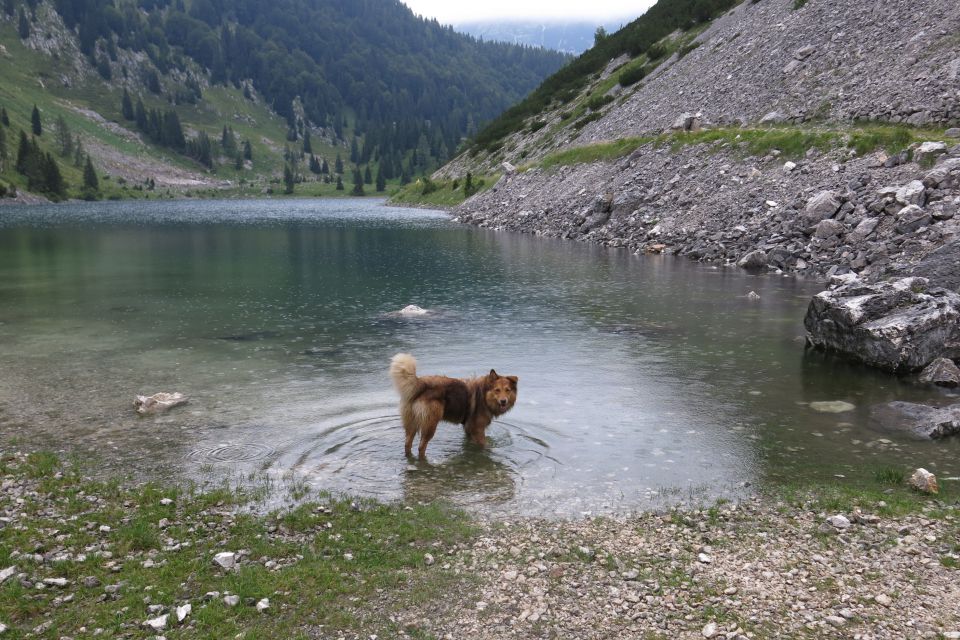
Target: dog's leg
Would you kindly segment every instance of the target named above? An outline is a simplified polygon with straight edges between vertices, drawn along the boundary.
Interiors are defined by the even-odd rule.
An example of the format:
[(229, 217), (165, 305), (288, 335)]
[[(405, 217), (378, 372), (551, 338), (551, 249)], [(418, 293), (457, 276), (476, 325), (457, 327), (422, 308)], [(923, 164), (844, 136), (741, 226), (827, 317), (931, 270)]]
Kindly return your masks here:
[(431, 404), (417, 407), (420, 411), (419, 417), (422, 421), (420, 424), (420, 439), (418, 452), (420, 460), (425, 460), (425, 453), (427, 445), (434, 435), (438, 425), (443, 415), (443, 406), (439, 403), (429, 403)]
[(412, 456), (412, 447), (413, 441), (419, 429), (415, 414), (411, 405), (405, 404), (401, 408), (401, 415), (405, 433), (405, 454), (408, 458)]
[(482, 447), (486, 445), (485, 431), (490, 422), (491, 421), (480, 417), (474, 417), (464, 426), (468, 438), (474, 443)]

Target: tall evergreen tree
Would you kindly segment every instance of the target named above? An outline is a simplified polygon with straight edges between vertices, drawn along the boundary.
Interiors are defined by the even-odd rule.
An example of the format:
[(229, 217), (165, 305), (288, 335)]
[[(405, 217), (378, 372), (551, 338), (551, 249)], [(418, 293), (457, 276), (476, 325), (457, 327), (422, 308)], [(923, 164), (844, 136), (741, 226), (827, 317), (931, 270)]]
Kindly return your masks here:
[(8, 159), (8, 154), (5, 131), (2, 129), (0, 129), (0, 171), (2, 171), (6, 168), (6, 164)]
[(322, 159), (321, 168), (321, 173), (324, 175), (329, 175), (330, 171), (330, 169), (326, 159), (324, 158)]
[(353, 184), (352, 195), (359, 196), (365, 195), (364, 191), (363, 180), (362, 174), (359, 167), (355, 167), (353, 171)]
[(355, 164), (359, 162), (359, 154), (358, 149), (357, 138), (354, 136), (351, 141), (350, 154), (349, 159), (351, 163)]
[(42, 125), (41, 116), (38, 107), (34, 104), (31, 116), (32, 131), (35, 136), (42, 136)]
[(304, 132), (302, 149), (304, 154), (309, 155), (313, 154), (310, 132), (308, 128), (305, 128)]
[(124, 88), (121, 105), (121, 110), (123, 118), (128, 121), (132, 121), (135, 120), (135, 113), (131, 98), (126, 88)]
[(83, 189), (90, 194), (94, 194), (99, 191), (99, 180), (91, 159), (89, 155), (87, 155), (83, 175)]
[(335, 162), (335, 168), (334, 170), (336, 174), (341, 175), (344, 173), (344, 166), (343, 162), (339, 153), (338, 152)]
[(59, 152), (62, 157), (70, 157), (73, 152), (73, 135), (62, 115), (59, 115), (54, 126), (54, 133), (55, 139)]
[(294, 192), (295, 177), (292, 169), (289, 164), (285, 163), (284, 168), (283, 180), (285, 188), (284, 192), (287, 194), (293, 194)]
[(30, 23), (22, 7), (19, 8), (18, 15), (18, 32), (20, 39), (28, 39), (31, 33)]
[(81, 138), (79, 134), (75, 135), (74, 149), (74, 153), (73, 166), (76, 168), (80, 168), (82, 166), (85, 153)]
[(8, 113), (5, 107), (0, 107), (0, 124), (8, 127), (10, 126), (10, 122)]
[(364, 184), (372, 184), (373, 180), (371, 170), (369, 164), (367, 164), (364, 171), (363, 180)]
[(26, 170), (27, 159), (31, 153), (31, 143), (25, 132), (21, 128), (20, 132), (17, 156), (15, 165), (15, 169), (19, 174), (24, 174)]
[(252, 148), (251, 144), (248, 139), (243, 142), (243, 156), (244, 160), (248, 160), (252, 161)]
[(344, 190), (344, 186), (342, 181), (342, 177), (341, 175), (337, 175), (336, 186), (336, 190), (338, 191), (342, 191)]
[(386, 180), (384, 176), (382, 164), (378, 168), (376, 179), (376, 191), (381, 192), (385, 191), (386, 185)]
[(103, 55), (97, 56), (96, 69), (103, 79), (108, 81), (112, 79), (112, 71), (109, 58)]

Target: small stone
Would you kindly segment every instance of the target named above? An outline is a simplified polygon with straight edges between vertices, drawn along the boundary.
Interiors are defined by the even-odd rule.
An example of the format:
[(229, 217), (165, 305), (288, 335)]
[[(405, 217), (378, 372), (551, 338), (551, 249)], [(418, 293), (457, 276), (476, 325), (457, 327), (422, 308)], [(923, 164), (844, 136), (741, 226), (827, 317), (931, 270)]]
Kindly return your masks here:
[(700, 563), (707, 564), (712, 564), (712, 557), (707, 554), (702, 552), (698, 554), (697, 558)]
[(256, 609), (258, 613), (262, 613), (270, 608), (270, 602), (268, 598), (264, 598), (256, 603)]
[(483, 601), (478, 601), (475, 605), (475, 609), (478, 611), (483, 611), (487, 608), (488, 604), (487, 602)]
[(101, 525), (98, 530), (102, 533), (108, 533), (111, 531), (111, 527), (107, 525)]
[(704, 638), (712, 638), (716, 636), (718, 631), (718, 627), (716, 623), (710, 622), (703, 627), (701, 634)]
[(172, 504), (173, 504), (173, 500), (169, 498), (163, 498), (160, 500), (160, 504), (164, 506), (168, 506)]
[(424, 556), (424, 561), (426, 565), (427, 566), (431, 566), (435, 563), (435, 559), (433, 555), (427, 552)]
[(236, 595), (228, 595), (223, 597), (223, 602), (229, 607), (236, 607), (240, 602), (240, 597)]
[(797, 164), (796, 163), (791, 161), (787, 161), (783, 166), (783, 170), (788, 173), (793, 171), (797, 168)]
[(0, 634), (4, 634), (8, 629), (7, 625), (3, 623), (0, 623)]
[(221, 567), (225, 569), (230, 569), (236, 566), (236, 554), (232, 552), (219, 552), (214, 557), (214, 562)]
[(897, 202), (906, 206), (913, 205), (922, 205), (924, 201), (925, 187), (920, 180), (914, 180), (898, 189), (895, 196)]
[(892, 599), (885, 594), (881, 593), (875, 597), (875, 601), (879, 604), (885, 607), (890, 607), (892, 604)]
[(747, 295), (747, 298), (752, 301), (757, 301), (761, 299), (760, 295), (758, 294), (754, 291), (750, 291)]
[(842, 627), (846, 624), (846, 620), (842, 617), (838, 616), (831, 616), (833, 615), (824, 617), (825, 621), (832, 626), (837, 628)]
[(354, 558), (353, 554), (351, 553), (344, 553), (343, 555), (343, 559), (348, 562), (353, 560)]
[(143, 625), (152, 629), (158, 631), (162, 630), (166, 628), (168, 618), (168, 614), (164, 614), (155, 618), (149, 619), (144, 622)]
[(67, 586), (68, 580), (64, 578), (47, 578), (43, 580), (43, 583), (49, 586), (53, 586), (62, 588)]
[[(926, 367), (919, 375), (919, 382), (926, 384), (933, 384), (946, 387), (955, 387), (960, 386), (960, 370), (953, 361), (947, 358), (937, 358)], [(0, 576), (0, 582), (2, 582), (2, 576)]]
[(938, 494), (939, 490), (936, 476), (932, 473), (923, 468), (918, 468), (911, 476), (909, 480), (910, 486), (921, 492), (931, 494)]
[(509, 570), (504, 572), (503, 576), (504, 580), (508, 581), (512, 581), (516, 580), (519, 574), (516, 570)]
[(192, 611), (192, 605), (188, 603), (182, 606), (178, 606), (175, 611), (176, 616), (178, 623), (182, 623), (190, 614)]
[(736, 587), (730, 586), (732, 587), (729, 587), (724, 590), (724, 594), (728, 596), (737, 594), (738, 590)]
[(810, 408), (817, 412), (826, 413), (839, 413), (851, 411), (857, 407), (853, 404), (845, 401), (819, 401), (809, 403)]
[(842, 530), (849, 528), (852, 525), (849, 519), (842, 515), (834, 515), (827, 518), (827, 523), (836, 528)]
[(945, 136), (951, 138), (960, 138), (960, 128), (950, 128), (945, 131)]
[(16, 574), (17, 567), (14, 565), (0, 571), (0, 584), (2, 584), (11, 577)]
[(638, 579), (639, 575), (639, 571), (636, 569), (632, 569), (622, 573), (623, 579), (629, 581), (634, 581)]
[(93, 576), (88, 576), (83, 579), (83, 586), (87, 588), (95, 588), (101, 585), (101, 581), (97, 577)]

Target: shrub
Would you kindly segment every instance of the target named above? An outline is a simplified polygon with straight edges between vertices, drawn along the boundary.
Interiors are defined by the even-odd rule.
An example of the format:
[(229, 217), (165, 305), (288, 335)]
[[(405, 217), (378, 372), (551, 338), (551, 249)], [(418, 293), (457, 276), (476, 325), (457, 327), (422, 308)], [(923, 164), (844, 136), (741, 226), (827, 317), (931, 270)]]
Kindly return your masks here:
[(700, 46), (700, 42), (693, 42), (684, 46), (679, 49), (677, 54), (679, 59), (681, 59), (694, 50)]
[(618, 77), (618, 83), (624, 87), (630, 86), (642, 80), (646, 75), (646, 68), (642, 66), (636, 66), (634, 67), (628, 68), (621, 72)]
[(586, 116), (575, 122), (573, 126), (575, 130), (580, 130), (588, 124), (601, 118), (602, 114), (598, 112), (594, 112)]
[(542, 120), (534, 120), (529, 125), (528, 129), (531, 133), (535, 133), (543, 128), (547, 125), (546, 121)]
[(590, 98), (587, 102), (587, 107), (593, 111), (597, 111), (614, 100), (614, 97), (609, 95), (598, 95)]

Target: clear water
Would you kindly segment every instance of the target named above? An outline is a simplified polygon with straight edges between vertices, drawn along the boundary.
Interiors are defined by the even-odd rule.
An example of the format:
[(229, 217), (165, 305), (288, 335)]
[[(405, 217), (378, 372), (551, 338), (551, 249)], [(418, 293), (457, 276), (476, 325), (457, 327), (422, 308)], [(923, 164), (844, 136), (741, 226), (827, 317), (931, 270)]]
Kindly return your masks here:
[[(90, 456), (106, 472), (133, 472), (144, 477), (203, 479), (269, 477), (282, 487), (299, 485), (382, 498), (427, 501), (440, 498), (483, 512), (552, 515), (623, 512), (683, 499), (733, 494), (745, 486), (808, 477), (863, 479), (881, 465), (926, 466), (946, 478), (960, 473), (958, 442), (923, 443), (881, 430), (870, 420), (870, 406), (896, 399), (945, 403), (955, 397), (804, 350), (801, 319), (816, 285), (782, 277), (758, 277), (664, 257), (643, 257), (572, 243), (487, 231), (453, 224), (443, 213), (389, 208), (371, 200), (108, 202), (0, 210), (0, 444), (38, 446)], [(422, 372), (469, 376), (495, 369), (520, 377), (520, 400), (514, 410), (492, 426), (487, 450), (467, 444), (458, 425), (441, 425), (425, 464), (405, 459), (395, 399), (385, 369), (398, 350), (416, 354)], [(181, 390), (191, 403), (160, 417), (137, 417), (131, 406), (135, 394)], [(856, 408), (839, 415), (814, 411), (809, 402), (847, 400)], [(401, 319), (390, 314), (411, 303), (436, 311), (428, 318)]]

